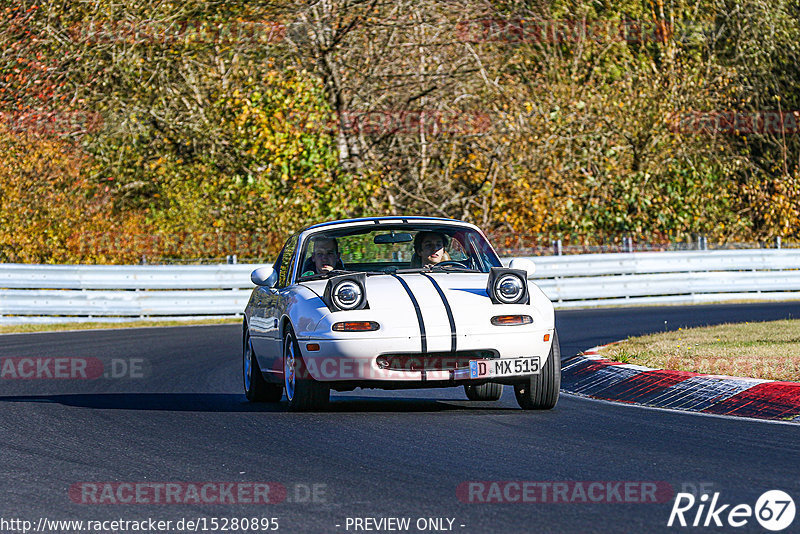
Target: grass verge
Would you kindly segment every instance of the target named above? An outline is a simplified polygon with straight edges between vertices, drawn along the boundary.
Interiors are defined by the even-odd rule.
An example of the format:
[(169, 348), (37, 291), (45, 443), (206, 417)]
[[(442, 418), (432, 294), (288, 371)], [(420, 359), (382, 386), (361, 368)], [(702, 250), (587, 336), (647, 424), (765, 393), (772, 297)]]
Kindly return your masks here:
[(106, 329), (112, 329), (142, 327), (152, 327), (175, 326), (230, 324), (241, 324), (243, 318), (225, 318), (223, 319), (208, 319), (193, 321), (167, 320), (163, 321), (142, 321), (120, 322), (97, 322), (75, 323), (40, 324), (0, 325), (0, 334), (13, 333), (43, 332)]
[(611, 360), (657, 368), (714, 374), (800, 382), (800, 320), (783, 320), (779, 321), (727, 324), (709, 327), (694, 328), (630, 338), (622, 342), (600, 350), (602, 356)]

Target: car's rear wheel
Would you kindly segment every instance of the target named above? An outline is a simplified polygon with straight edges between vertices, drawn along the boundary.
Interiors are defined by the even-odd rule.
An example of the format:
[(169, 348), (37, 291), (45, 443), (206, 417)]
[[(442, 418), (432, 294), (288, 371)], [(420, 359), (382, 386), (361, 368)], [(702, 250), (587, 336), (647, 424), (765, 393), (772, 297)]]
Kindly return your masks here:
[(328, 405), (330, 397), (330, 389), (328, 385), (316, 381), (307, 371), (294, 334), (290, 329), (285, 335), (283, 351), (284, 383), (290, 411), (311, 411), (324, 409)]
[(557, 404), (561, 380), (561, 366), (560, 347), (557, 333), (554, 329), (553, 340), (548, 358), (541, 372), (536, 375), (532, 375), (529, 379), (514, 386), (515, 396), (520, 407), (527, 410), (541, 410), (552, 409)]
[(467, 398), (472, 401), (496, 401), (501, 398), (503, 390), (503, 385), (495, 383), (484, 383), (486, 384), (474, 385), (464, 385), (464, 388)]
[(269, 383), (264, 379), (252, 348), (249, 334), (245, 326), (245, 331), (243, 341), (243, 383), (245, 394), (248, 400), (252, 402), (279, 402), (283, 393), (282, 385)]

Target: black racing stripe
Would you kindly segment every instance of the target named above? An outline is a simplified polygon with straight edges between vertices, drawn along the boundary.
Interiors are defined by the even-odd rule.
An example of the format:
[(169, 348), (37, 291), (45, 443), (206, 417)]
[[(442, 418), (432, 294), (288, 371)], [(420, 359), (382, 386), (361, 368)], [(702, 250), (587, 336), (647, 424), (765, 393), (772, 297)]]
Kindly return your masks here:
[(427, 353), (427, 340), (425, 327), (419, 303), (408, 285), (401, 277), (393, 273), (392, 276), (399, 281), (409, 296), (415, 309), (415, 310), (419, 325), (421, 338), (421, 353)]
[(430, 280), (438, 293), (445, 307), (451, 331), (451, 352), (455, 352), (457, 349), (457, 338), (455, 322), (451, 306), (440, 286), (433, 277), (428, 274), (423, 272), (423, 276)]

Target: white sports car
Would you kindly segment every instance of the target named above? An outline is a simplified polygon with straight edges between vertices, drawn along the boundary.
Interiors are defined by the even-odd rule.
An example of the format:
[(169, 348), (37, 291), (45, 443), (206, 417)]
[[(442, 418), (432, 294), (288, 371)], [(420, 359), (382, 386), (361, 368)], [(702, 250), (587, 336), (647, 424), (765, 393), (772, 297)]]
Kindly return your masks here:
[(290, 237), (272, 267), (261, 267), (250, 275), (256, 286), (246, 307), (243, 329), (243, 380), (246, 397), (251, 401), (279, 402), (285, 392), (291, 410), (319, 410), (329, 402), (330, 390), (347, 391), (357, 387), (390, 389), (464, 386), (469, 400), (499, 400), (504, 384), (513, 385), (517, 401), (523, 409), (551, 409), (557, 404), (560, 384), (560, 353), (552, 303), (528, 278), (535, 266), (528, 260), (513, 260), (507, 269), (477, 226), (456, 220), (422, 217), (379, 217), (337, 221), (313, 225)]

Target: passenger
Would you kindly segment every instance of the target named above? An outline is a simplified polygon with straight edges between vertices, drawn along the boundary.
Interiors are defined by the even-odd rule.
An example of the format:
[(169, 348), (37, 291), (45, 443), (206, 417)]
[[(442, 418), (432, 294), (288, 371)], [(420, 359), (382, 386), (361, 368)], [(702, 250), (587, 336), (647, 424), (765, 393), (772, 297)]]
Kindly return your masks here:
[(338, 269), (343, 269), (339, 254), (338, 241), (334, 238), (321, 237), (313, 240), (313, 251), (311, 257), (305, 261), (302, 276), (308, 276)]
[(440, 232), (428, 231), (421, 231), (415, 236), (414, 243), (414, 248), (415, 252), (411, 262), (411, 268), (420, 267), (431, 266), (441, 262), (451, 260), (449, 253), (445, 250), (448, 245), (448, 240), (445, 234)]

